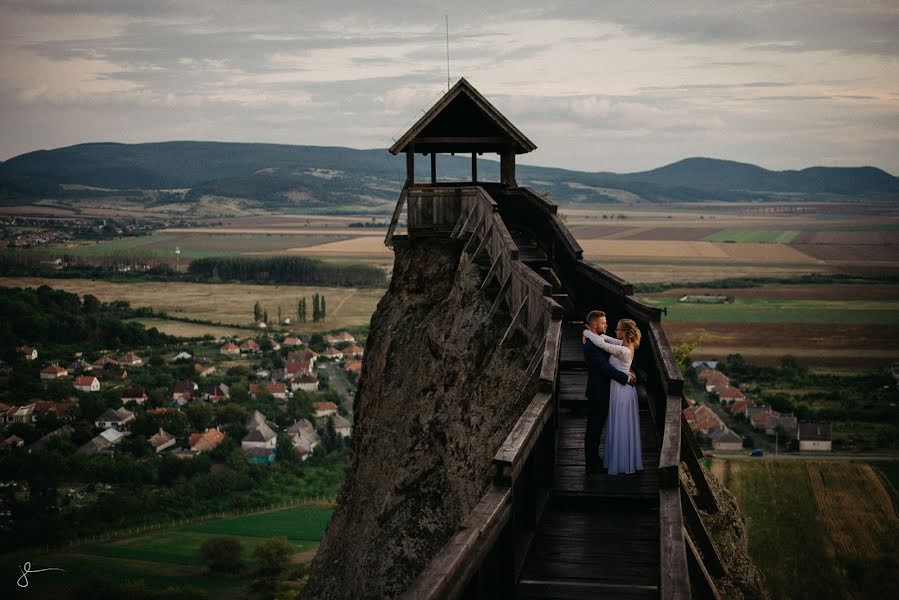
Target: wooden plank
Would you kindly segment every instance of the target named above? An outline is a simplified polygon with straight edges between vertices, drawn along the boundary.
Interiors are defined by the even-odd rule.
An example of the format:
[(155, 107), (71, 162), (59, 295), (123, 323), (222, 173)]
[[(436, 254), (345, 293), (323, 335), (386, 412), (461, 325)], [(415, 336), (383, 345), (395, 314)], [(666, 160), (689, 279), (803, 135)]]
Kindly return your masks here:
[(502, 257), (502, 255), (498, 253), (486, 275), (484, 279), (480, 288), (483, 291), (489, 284), (494, 274), (494, 272)]
[(470, 245), (472, 244), (473, 240), (478, 239), (478, 233), (485, 219), (480, 215), (479, 215), (475, 224), (472, 230), (472, 234), (466, 243), (463, 249), (463, 253), (467, 253)]
[(679, 485), (679, 469), (681, 453), (681, 425), (682, 421), (681, 398), (676, 396), (667, 396), (666, 407), (659, 460), (660, 484), (662, 488), (673, 488)]
[(577, 274), (613, 293), (619, 296), (627, 296), (633, 294), (633, 287), (630, 283), (606, 270), (581, 262), (576, 265), (576, 270)]
[[(545, 334), (539, 343), (537, 348), (528, 364), (528, 366), (525, 373), (529, 381), (543, 362), (545, 348), (546, 336)], [(547, 388), (541, 380), (540, 391), (552, 391), (552, 384)]]
[(560, 353), (562, 320), (552, 320), (547, 331), (540, 377), (541, 381), (549, 386), (550, 389), (555, 386), (556, 375), (558, 371), (558, 365)]
[(487, 492), (460, 525), (460, 529), (443, 547), (429, 564), (400, 597), (408, 600), (450, 598), (459, 597), (487, 554), (491, 549), (511, 516), (511, 488), (493, 488)]
[(651, 341), (657, 366), (662, 374), (662, 381), (667, 395), (679, 396), (683, 394), (683, 378), (672, 351), (666, 333), (659, 322), (651, 322), (648, 326), (648, 333), (651, 337)]
[(704, 564), (709, 572), (716, 577), (727, 576), (727, 570), (701, 518), (698, 508), (690, 495), (681, 483), (680, 488), (682, 512), (688, 533), (692, 531), (692, 538), (700, 549)]
[(392, 245), (392, 240), (394, 232), (397, 226), (400, 215), (408, 194), (408, 188), (404, 187), (398, 200), (397, 205), (393, 214), (389, 228), (385, 238), (385, 245), (390, 246)]
[(511, 323), (502, 338), (498, 346), (500, 348), (502, 347), (506, 340), (510, 335), (512, 333), (528, 303), (528, 298), (526, 295), (518, 309), (515, 313)]
[(699, 503), (703, 510), (712, 513), (717, 512), (719, 509), (716, 498), (711, 489), (699, 462), (699, 458), (691, 452), (687, 452), (682, 458), (683, 462), (686, 464), (698, 493)]
[(530, 455), (546, 424), (552, 416), (554, 408), (552, 400), (552, 394), (542, 392), (535, 395), (528, 406), (516, 422), (512, 429), (494, 456), (493, 462), (497, 467), (497, 471), (504, 485), (514, 485), (523, 467)]
[(661, 600), (689, 600), (691, 596), (690, 582), (684, 538), (684, 532), (679, 493), (677, 488), (659, 490), (660, 558), (659, 572), (660, 576), (660, 592), (659, 596)]
[(688, 533), (684, 529), (684, 537), (687, 548), (687, 554), (689, 570), (691, 575), (691, 582), (696, 589), (696, 594), (698, 598), (703, 598), (709, 600), (720, 600), (720, 596), (718, 592), (711, 576), (706, 569), (702, 561), (697, 549)]

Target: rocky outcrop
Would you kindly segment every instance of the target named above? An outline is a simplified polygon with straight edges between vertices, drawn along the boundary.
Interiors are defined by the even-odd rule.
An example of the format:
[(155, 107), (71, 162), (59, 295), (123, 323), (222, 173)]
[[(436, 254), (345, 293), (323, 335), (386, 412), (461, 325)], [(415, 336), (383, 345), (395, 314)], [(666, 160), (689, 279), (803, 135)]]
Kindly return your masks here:
[(380, 598), (396, 596), (410, 584), (453, 533), (490, 485), (491, 459), (534, 392), (524, 375), (529, 357), (513, 340), (497, 348), (510, 318), (506, 314), (490, 317), (491, 300), (480, 290), (481, 272), (461, 251), (460, 243), (431, 241), (397, 243), (393, 279), (374, 315), (355, 404), (356, 420), (346, 482), (313, 564), (311, 577), (303, 592), (302, 598)]

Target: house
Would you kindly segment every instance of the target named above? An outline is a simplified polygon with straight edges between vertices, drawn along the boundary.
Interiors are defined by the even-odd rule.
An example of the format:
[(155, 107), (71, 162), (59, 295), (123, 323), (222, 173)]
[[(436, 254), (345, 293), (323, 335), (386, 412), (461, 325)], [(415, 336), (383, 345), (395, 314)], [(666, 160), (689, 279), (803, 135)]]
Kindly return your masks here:
[(692, 368), (698, 372), (705, 369), (716, 369), (719, 361), (710, 360), (708, 361), (693, 361), (691, 364)]
[(36, 349), (28, 346), (16, 347), (16, 353), (24, 359), (29, 361), (37, 359), (38, 353)]
[(730, 380), (726, 375), (715, 369), (706, 369), (697, 374), (697, 378), (705, 384), (706, 392), (713, 392), (717, 386), (730, 386)]
[(25, 443), (21, 437), (15, 435), (11, 435), (3, 440), (2, 445), (3, 449), (7, 449), (19, 447), (23, 447)]
[(352, 434), (352, 424), (345, 418), (338, 414), (336, 414), (330, 417), (333, 423), (333, 425), (337, 434), (344, 438), (349, 438)]
[(124, 405), (131, 402), (141, 405), (147, 400), (147, 396), (146, 391), (142, 388), (125, 387), (121, 393), (121, 399)]
[(212, 374), (216, 372), (215, 366), (211, 364), (204, 364), (196, 363), (194, 367), (195, 374), (201, 377), (207, 377)]
[(27, 447), (29, 452), (36, 450), (43, 450), (52, 439), (59, 437), (64, 437), (69, 436), (76, 430), (70, 425), (65, 425), (57, 429), (48, 433)]
[(344, 370), (349, 373), (360, 374), (362, 369), (362, 361), (358, 360), (348, 360), (344, 365)]
[(724, 427), (723, 421), (706, 405), (698, 404), (683, 410), (684, 415), (686, 420), (692, 429), (700, 431), (704, 434), (708, 435), (711, 430), (717, 427)]
[(302, 345), (302, 340), (297, 337), (291, 336), (285, 338), (281, 344), (285, 347), (297, 347)]
[(747, 418), (752, 427), (760, 430), (764, 429), (766, 424), (768, 415), (772, 412), (769, 406), (753, 406), (748, 408), (747, 409)]
[(34, 402), (34, 413), (38, 416), (46, 415), (52, 413), (60, 420), (67, 420), (72, 418), (74, 411), (77, 406), (77, 401), (45, 401), (39, 400)]
[(784, 414), (772, 410), (765, 418), (765, 423), (764, 428), (767, 435), (774, 435), (779, 428), (792, 437), (797, 430), (798, 425), (796, 417), (791, 414)]
[(115, 360), (107, 356), (103, 356), (96, 360), (92, 364), (93, 369), (103, 369), (110, 368), (118, 366), (118, 362)]
[(193, 394), (198, 388), (197, 384), (188, 379), (179, 381), (175, 385), (172, 394), (172, 400), (176, 401), (180, 403), (185, 403), (190, 400)]
[(296, 390), (297, 389), (308, 392), (313, 392), (318, 390), (320, 382), (319, 377), (315, 374), (307, 372), (303, 372), (293, 378), (292, 383), (292, 389)]
[(120, 357), (118, 361), (120, 365), (123, 365), (129, 367), (138, 367), (143, 365), (143, 362), (141, 358), (132, 352), (128, 352)]
[(244, 437), (241, 443), (244, 448), (262, 447), (269, 448), (275, 448), (277, 435), (274, 430), (265, 423), (261, 423), (256, 425), (253, 429), (249, 430), (248, 434)]
[(126, 428), (127, 424), (132, 422), (136, 419), (134, 413), (123, 408), (116, 409), (108, 409), (95, 420), (95, 426), (102, 429), (114, 428), (121, 431)]
[(216, 402), (225, 401), (230, 399), (230, 393), (229, 386), (223, 383), (208, 385), (204, 388), (203, 395), (204, 400), (212, 402)]
[(290, 438), (295, 451), (301, 460), (305, 460), (312, 455), (314, 448), (320, 444), (320, 437), (313, 426), (309, 421), (302, 419), (287, 428), (286, 432)]
[(290, 360), (285, 363), (285, 377), (288, 379), (295, 379), (296, 377), (305, 373), (312, 373), (312, 363), (304, 360)]
[(799, 441), (799, 451), (821, 451), (828, 452), (832, 450), (832, 428), (831, 424), (821, 423), (803, 423), (798, 425), (798, 432), (797, 437)]
[(332, 402), (327, 401), (325, 402), (317, 402), (313, 403), (313, 408), (315, 411), (315, 418), (323, 417), (331, 416), (337, 414), (337, 405)]
[(288, 394), (286, 384), (274, 382), (268, 382), (270, 383), (256, 384), (251, 384), (250, 389), (250, 395), (255, 399), (260, 391), (265, 391), (272, 395), (274, 399), (284, 400), (288, 400)]
[(196, 453), (205, 452), (210, 452), (225, 440), (225, 434), (216, 427), (207, 429), (202, 433), (191, 433), (189, 440), (189, 446), (191, 451)]
[(245, 427), (248, 431), (253, 429), (261, 425), (266, 424), (267, 426), (267, 419), (264, 414), (257, 410), (255, 410), (245, 418)]
[(267, 329), (267, 324), (263, 321), (258, 321), (256, 324), (258, 329)]
[(273, 381), (284, 381), (288, 378), (286, 377), (287, 373), (286, 370), (282, 368), (276, 368), (271, 371), (270, 378)]
[(219, 352), (221, 355), (232, 356), (240, 356), (240, 348), (232, 342), (228, 342), (219, 348)]
[(268, 370), (262, 369), (255, 371), (255, 377), (258, 379), (264, 380), (265, 379), (269, 379), (271, 374)]
[(92, 371), (93, 367), (91, 364), (84, 360), (79, 358), (74, 361), (67, 366), (67, 371), (72, 374), (78, 373), (79, 374)]
[(239, 346), (240, 353), (257, 353), (260, 351), (260, 347), (258, 343), (251, 339), (248, 339)]
[(36, 403), (31, 403), (26, 405), (17, 405), (11, 406), (4, 412), (3, 420), (8, 423), (33, 423), (37, 421)]
[(273, 339), (271, 341), (270, 339), (271, 349), (273, 351), (278, 351), (282, 348), (279, 342)]
[(355, 344), (350, 344), (352, 345), (347, 346), (342, 349), (344, 356), (351, 358), (361, 359), (364, 355), (364, 348)]
[(332, 347), (329, 347), (323, 352), (318, 355), (326, 359), (337, 360), (341, 360), (344, 356), (343, 352)]
[(148, 442), (154, 449), (156, 454), (158, 454), (164, 450), (174, 445), (176, 441), (175, 437), (173, 435), (166, 432), (160, 427), (158, 432), (149, 438)]
[[(175, 355), (169, 362), (174, 363), (185, 361), (185, 362), (190, 360), (193, 358), (191, 354), (185, 351), (181, 351), (181, 352)], [(222, 352), (220, 348), (220, 353), (225, 354)]]
[(343, 331), (335, 335), (328, 334), (323, 336), (323, 340), (328, 344), (332, 344), (348, 342), (355, 342), (355, 338), (347, 332)]
[(732, 387), (728, 385), (724, 386), (719, 385), (715, 387), (713, 391), (717, 394), (720, 402), (724, 404), (730, 404), (738, 400), (745, 400), (745, 397), (739, 389)]
[(88, 375), (80, 375), (75, 378), (74, 382), (74, 386), (77, 390), (85, 392), (98, 392), (100, 389), (100, 382), (97, 377)]
[(752, 406), (754, 406), (754, 402), (751, 400), (745, 398), (741, 400), (735, 400), (732, 404), (728, 405), (728, 410), (734, 415), (742, 415), (745, 417), (747, 413), (747, 409)]
[(318, 353), (308, 348), (306, 348), (298, 352), (289, 352), (287, 357), (286, 362), (309, 362), (310, 368), (314, 368), (315, 362), (319, 355)]
[(743, 438), (727, 427), (723, 427), (717, 428), (710, 433), (713, 448), (717, 451), (740, 451), (743, 447)]
[(104, 431), (77, 450), (77, 454), (91, 455), (101, 453), (111, 453), (114, 446), (122, 441), (127, 436), (131, 434), (128, 432), (124, 432), (111, 428)]
[(40, 371), (40, 380), (53, 380), (68, 376), (68, 371), (64, 368), (55, 363), (46, 367)]

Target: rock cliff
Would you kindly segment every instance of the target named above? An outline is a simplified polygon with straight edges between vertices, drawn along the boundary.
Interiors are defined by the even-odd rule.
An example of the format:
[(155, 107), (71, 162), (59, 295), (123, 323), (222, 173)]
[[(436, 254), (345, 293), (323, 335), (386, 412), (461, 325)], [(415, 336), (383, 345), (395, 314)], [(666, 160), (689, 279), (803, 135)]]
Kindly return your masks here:
[(480, 290), (481, 271), (462, 254), (459, 242), (398, 242), (392, 281), (373, 317), (359, 389), (355, 401), (356, 419), (346, 482), (312, 568), (302, 598), (392, 598), (405, 589), (443, 545), (490, 485), (491, 459), (531, 397), (533, 389), (524, 374), (529, 356), (513, 341), (497, 349), (510, 317), (502, 311), (490, 317), (491, 300)]

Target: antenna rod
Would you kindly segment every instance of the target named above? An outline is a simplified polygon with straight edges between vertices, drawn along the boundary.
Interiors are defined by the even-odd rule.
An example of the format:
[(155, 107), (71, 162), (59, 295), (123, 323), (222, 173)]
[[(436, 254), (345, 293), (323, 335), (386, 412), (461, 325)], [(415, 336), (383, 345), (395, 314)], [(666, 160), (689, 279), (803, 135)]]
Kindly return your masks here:
[(446, 42), (447, 64), (447, 90), (448, 92), (451, 86), (450, 74), (449, 51), (449, 46), (448, 23), (448, 14), (445, 15), (446, 29)]

